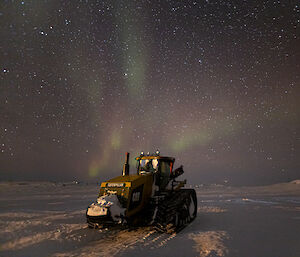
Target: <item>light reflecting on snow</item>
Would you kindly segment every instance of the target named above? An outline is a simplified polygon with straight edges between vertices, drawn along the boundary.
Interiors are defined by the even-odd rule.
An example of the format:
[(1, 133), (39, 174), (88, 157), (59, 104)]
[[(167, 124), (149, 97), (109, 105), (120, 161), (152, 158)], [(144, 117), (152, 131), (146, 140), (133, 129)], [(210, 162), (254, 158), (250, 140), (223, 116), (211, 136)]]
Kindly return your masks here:
[[(243, 238), (238, 236), (242, 227), (244, 238), (254, 238), (259, 237), (263, 238), (260, 247), (255, 250), (250, 247), (246, 250), (249, 256), (266, 256), (267, 250), (263, 248), (263, 244), (270, 245), (278, 252), (284, 247), (300, 252), (300, 246), (294, 245), (293, 240), (298, 233), (300, 208), (299, 184), (272, 185), (268, 187), (251, 188), (209, 187), (197, 188), (198, 206), (198, 215), (196, 219), (178, 234), (175, 233), (171, 235), (158, 233), (150, 227), (138, 228), (132, 230), (115, 228), (98, 230), (87, 228), (85, 217), (86, 208), (98, 194), (99, 186), (95, 185), (89, 185), (53, 183), (23, 183), (0, 183), (0, 245), (0, 256), (9, 256), (20, 257), (24, 256), (39, 257), (50, 256), (54, 257), (75, 256), (174, 256), (178, 253), (183, 256), (232, 256), (232, 249), (236, 249), (234, 254), (244, 253), (245, 243)], [(282, 247), (276, 240), (281, 241)], [(268, 218), (268, 223), (263, 222)], [(262, 237), (261, 233), (267, 236)], [(272, 218), (274, 214), (277, 218)]]

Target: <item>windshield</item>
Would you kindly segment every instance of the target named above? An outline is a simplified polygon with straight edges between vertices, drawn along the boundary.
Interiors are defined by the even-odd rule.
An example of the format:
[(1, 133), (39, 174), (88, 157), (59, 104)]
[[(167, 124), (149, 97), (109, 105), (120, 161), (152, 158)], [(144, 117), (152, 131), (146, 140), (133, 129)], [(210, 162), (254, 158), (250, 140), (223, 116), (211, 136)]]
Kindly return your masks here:
[(155, 172), (157, 171), (158, 163), (158, 159), (154, 158), (156, 159), (143, 159), (139, 161), (138, 171), (141, 172)]

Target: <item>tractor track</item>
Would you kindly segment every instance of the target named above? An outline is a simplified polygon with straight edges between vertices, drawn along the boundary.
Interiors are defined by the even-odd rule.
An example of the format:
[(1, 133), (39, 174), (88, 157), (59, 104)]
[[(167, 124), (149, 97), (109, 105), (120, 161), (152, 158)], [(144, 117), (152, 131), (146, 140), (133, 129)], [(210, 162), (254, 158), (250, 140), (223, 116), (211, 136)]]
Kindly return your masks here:
[(159, 231), (164, 233), (173, 234), (174, 232), (178, 232), (182, 230), (186, 226), (196, 217), (196, 213), (190, 214), (189, 208), (193, 200), (195, 205), (194, 207), (197, 208), (195, 192), (194, 190), (187, 189), (183, 189), (174, 193), (171, 197), (166, 199), (159, 205), (156, 218), (155, 224), (155, 228)]

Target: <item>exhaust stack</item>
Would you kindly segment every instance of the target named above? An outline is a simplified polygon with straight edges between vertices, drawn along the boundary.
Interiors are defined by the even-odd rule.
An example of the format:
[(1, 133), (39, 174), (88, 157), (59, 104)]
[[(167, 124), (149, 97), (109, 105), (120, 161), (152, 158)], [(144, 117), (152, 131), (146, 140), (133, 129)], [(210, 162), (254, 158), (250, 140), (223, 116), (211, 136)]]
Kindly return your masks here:
[(129, 154), (130, 153), (126, 152), (126, 158), (125, 162), (123, 166), (122, 174), (123, 176), (128, 175), (129, 175)]

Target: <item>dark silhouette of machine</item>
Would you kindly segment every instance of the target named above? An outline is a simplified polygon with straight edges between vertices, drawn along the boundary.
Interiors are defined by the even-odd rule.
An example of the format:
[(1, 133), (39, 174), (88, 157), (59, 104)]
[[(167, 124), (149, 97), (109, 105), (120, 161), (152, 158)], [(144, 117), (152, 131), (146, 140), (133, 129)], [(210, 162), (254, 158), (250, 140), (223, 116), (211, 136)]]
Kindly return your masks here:
[(137, 170), (136, 174), (129, 174), (129, 153), (126, 153), (126, 160), (122, 171), (122, 175), (101, 183), (101, 185), (97, 201), (88, 206), (86, 213), (88, 226), (92, 228), (101, 227), (106, 227), (119, 224), (131, 226), (150, 225), (154, 226), (157, 230), (168, 233), (179, 231), (196, 217), (197, 213), (197, 200), (195, 190), (183, 188), (187, 181), (177, 181), (176, 179), (184, 173), (182, 165), (178, 169), (173, 169), (175, 158), (171, 157), (161, 156), (158, 150), (150, 156), (149, 152), (146, 156), (142, 151), (141, 155), (135, 158), (137, 162)]

